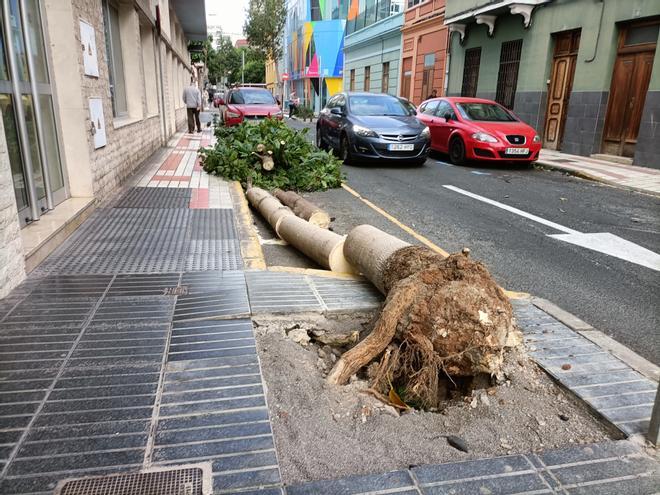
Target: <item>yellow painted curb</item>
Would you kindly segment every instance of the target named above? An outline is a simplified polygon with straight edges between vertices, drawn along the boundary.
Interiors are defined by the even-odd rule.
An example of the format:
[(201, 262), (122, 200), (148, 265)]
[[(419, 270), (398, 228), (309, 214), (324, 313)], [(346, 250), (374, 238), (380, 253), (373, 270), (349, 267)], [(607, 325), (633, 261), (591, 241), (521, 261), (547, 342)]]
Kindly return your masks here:
[(233, 201), (236, 207), (235, 212), (237, 218), (244, 235), (240, 242), (241, 253), (246, 268), (251, 269), (266, 269), (266, 264), (265, 260), (257, 232), (254, 226), (251, 213), (241, 185), (237, 180), (230, 183), (230, 190), (233, 196)]
[(357, 192), (344, 183), (342, 183), (342, 188), (360, 200), (368, 206), (376, 211), (416, 239), (423, 244), (444, 257), (448, 257), (449, 253), (438, 246), (428, 239), (401, 222), (393, 216), (388, 213), (384, 210), (362, 196)]
[(503, 289), (506, 296), (510, 299), (517, 299), (515, 300), (523, 299), (527, 299), (531, 298), (531, 294), (524, 292), (511, 291)]
[(365, 280), (363, 277), (348, 273), (334, 272), (329, 270), (281, 266), (271, 266), (267, 268), (268, 271), (300, 274), (307, 275), (312, 275), (322, 277), (349, 280)]
[[(445, 257), (449, 256), (449, 253), (436, 245), (431, 241), (404, 224), (381, 208), (363, 197), (357, 192), (344, 183), (342, 183), (342, 188), (363, 202), (386, 218), (429, 248)], [(503, 289), (506, 296), (510, 299), (527, 299), (531, 297), (529, 293), (512, 291)]]

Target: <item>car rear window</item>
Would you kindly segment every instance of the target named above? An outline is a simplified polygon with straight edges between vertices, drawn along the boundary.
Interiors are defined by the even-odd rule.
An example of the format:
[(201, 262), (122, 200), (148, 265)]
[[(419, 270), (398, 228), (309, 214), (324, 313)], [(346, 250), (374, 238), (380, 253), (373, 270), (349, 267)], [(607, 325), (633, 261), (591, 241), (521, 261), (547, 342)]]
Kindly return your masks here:
[(488, 103), (457, 103), (456, 105), (463, 118), (474, 121), (508, 122), (518, 121), (508, 111), (499, 105)]
[(242, 89), (238, 91), (232, 92), (230, 99), (230, 103), (236, 104), (275, 105), (276, 101), (270, 92), (264, 89)]
[(397, 116), (407, 116), (412, 115), (411, 111), (396, 97), (380, 95), (356, 95), (349, 97), (349, 103), (351, 112), (355, 115), (364, 116), (382, 116), (386, 115)]

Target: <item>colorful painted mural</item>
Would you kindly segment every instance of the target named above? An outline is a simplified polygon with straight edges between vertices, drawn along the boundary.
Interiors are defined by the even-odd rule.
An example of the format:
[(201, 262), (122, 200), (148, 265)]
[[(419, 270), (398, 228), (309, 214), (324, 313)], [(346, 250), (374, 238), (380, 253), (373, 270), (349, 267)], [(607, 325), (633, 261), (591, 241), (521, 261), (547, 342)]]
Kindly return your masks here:
[(311, 106), (318, 110), (330, 96), (341, 90), (342, 85), (344, 58), (344, 39), (346, 32), (346, 19), (351, 0), (295, 0), (290, 4), (286, 32), (286, 64), (290, 77), (288, 93), (294, 92), (302, 99), (304, 104)]

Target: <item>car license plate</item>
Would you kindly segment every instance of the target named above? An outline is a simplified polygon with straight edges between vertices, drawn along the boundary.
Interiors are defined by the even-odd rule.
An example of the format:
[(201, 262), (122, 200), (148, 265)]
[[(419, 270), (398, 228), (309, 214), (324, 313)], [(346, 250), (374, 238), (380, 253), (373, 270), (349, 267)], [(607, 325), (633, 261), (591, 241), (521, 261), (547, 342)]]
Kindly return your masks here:
[(414, 150), (414, 144), (402, 144), (396, 143), (398, 144), (389, 144), (388, 146), (388, 150), (391, 151), (410, 151)]
[(529, 148), (506, 148), (506, 154), (513, 155), (525, 155), (529, 154)]

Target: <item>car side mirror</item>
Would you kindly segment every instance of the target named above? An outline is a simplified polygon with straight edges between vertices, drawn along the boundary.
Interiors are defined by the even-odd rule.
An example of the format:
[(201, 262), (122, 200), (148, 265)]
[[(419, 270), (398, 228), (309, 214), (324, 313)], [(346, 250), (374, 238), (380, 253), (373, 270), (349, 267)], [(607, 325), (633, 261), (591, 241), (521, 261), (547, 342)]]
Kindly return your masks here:
[(343, 115), (343, 111), (338, 107), (334, 107), (330, 109), (330, 112), (331, 114), (340, 116)]
[(443, 116), (446, 122), (449, 122), (451, 119), (451, 114), (448, 112), (446, 112)]
[(223, 105), (224, 107), (225, 103), (225, 102), (224, 98), (219, 98), (219, 105)]

